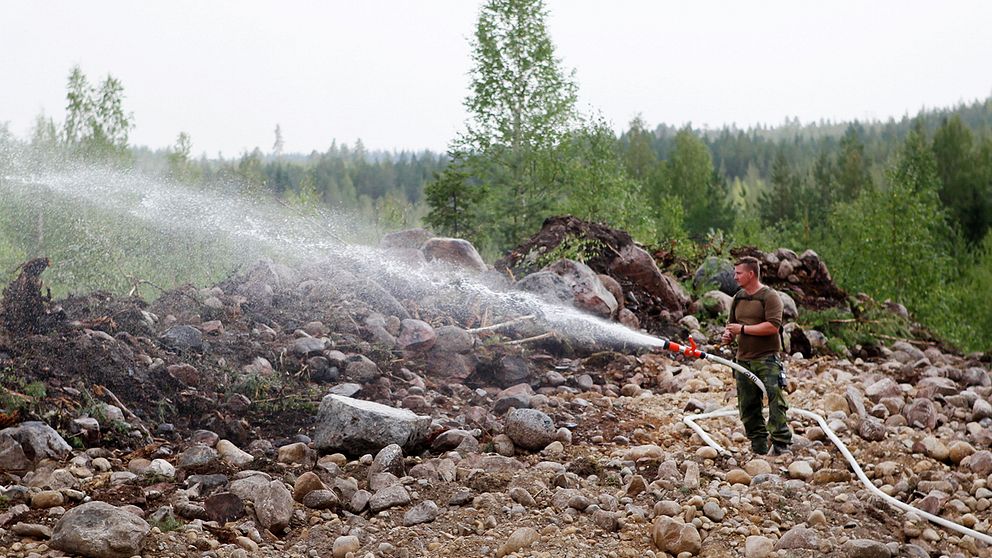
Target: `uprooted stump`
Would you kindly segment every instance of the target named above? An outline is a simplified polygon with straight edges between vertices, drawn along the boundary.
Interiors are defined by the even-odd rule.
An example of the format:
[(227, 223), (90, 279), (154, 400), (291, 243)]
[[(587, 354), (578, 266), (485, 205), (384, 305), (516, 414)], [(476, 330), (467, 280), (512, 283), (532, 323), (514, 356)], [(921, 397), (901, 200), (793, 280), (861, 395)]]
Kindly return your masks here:
[(53, 307), (50, 289), (42, 293), (43, 287), (40, 276), (50, 264), (48, 258), (35, 258), (20, 265), (18, 277), (5, 288), (0, 303), (0, 323), (7, 332), (13, 335), (21, 335), (47, 332), (63, 318), (61, 311)]

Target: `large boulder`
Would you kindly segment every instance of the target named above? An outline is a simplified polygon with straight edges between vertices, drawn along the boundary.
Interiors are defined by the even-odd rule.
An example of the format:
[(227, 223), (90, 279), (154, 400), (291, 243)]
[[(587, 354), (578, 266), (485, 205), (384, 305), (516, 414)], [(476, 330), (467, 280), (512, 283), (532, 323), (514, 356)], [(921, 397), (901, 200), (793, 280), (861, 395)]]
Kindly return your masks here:
[(92, 501), (76, 507), (65, 513), (55, 526), (50, 543), (51, 547), (66, 552), (90, 558), (126, 558), (140, 554), (144, 540), (150, 530), (149, 524), (136, 515), (101, 501)]
[(703, 308), (710, 317), (729, 316), (730, 307), (732, 303), (732, 297), (729, 295), (719, 290), (712, 290), (705, 293), (700, 300)]
[(566, 280), (556, 273), (549, 271), (541, 271), (524, 276), (513, 285), (515, 289), (533, 293), (548, 302), (559, 304), (573, 304), (575, 298), (571, 288)]
[(477, 272), (485, 272), (488, 268), (476, 249), (471, 243), (463, 239), (447, 238), (431, 238), (422, 245), (421, 250), (428, 261), (438, 260), (466, 270)]
[(562, 259), (550, 265), (545, 269), (562, 277), (571, 289), (574, 296), (574, 303), (576, 307), (605, 318), (610, 318), (615, 314), (619, 307), (617, 300), (612, 293), (608, 290), (595, 272), (585, 264), (574, 260)]
[(380, 242), (380, 247), (388, 249), (396, 248), (401, 249), (418, 249), (428, 240), (433, 236), (422, 227), (395, 232), (384, 235)]
[(323, 398), (317, 414), (314, 441), (315, 447), (322, 451), (339, 451), (351, 454), (374, 453), (391, 444), (396, 444), (407, 451), (424, 441), (432, 419), (427, 416), (420, 416), (408, 410), (395, 408), (372, 402), (331, 394)]
[(693, 287), (697, 290), (705, 286), (714, 286), (720, 291), (731, 296), (737, 292), (740, 288), (734, 277), (734, 267), (729, 260), (721, 259), (714, 256), (711, 256), (706, 258), (696, 271), (693, 277)]
[(790, 295), (781, 291), (775, 291), (782, 301), (783, 311), (783, 321), (794, 320), (798, 317), (799, 313), (798, 307), (796, 303)]
[(28, 421), (17, 426), (0, 430), (0, 456), (7, 455), (11, 458), (20, 458), (17, 449), (8, 441), (5, 445), (2, 441), (4, 436), (8, 436), (19, 445), (23, 454), (27, 459), (35, 461), (46, 458), (58, 460), (67, 457), (71, 451), (71, 446), (53, 429), (45, 423), (38, 421)]
[(638, 285), (661, 302), (676, 318), (680, 318), (683, 314), (690, 301), (689, 297), (675, 279), (661, 273), (653, 257), (643, 249), (633, 244), (629, 244), (621, 248), (618, 256), (609, 264), (611, 276), (623, 278)]

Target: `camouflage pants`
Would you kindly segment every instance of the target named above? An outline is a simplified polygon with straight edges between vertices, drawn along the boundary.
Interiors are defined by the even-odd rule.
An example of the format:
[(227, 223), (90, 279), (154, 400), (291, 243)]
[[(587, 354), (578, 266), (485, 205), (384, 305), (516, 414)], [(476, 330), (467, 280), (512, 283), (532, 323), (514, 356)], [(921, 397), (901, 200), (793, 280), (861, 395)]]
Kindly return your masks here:
[(764, 453), (768, 451), (768, 442), (769, 432), (774, 443), (789, 444), (793, 437), (786, 418), (786, 412), (789, 408), (778, 380), (783, 367), (777, 357), (769, 357), (764, 359), (748, 361), (739, 360), (735, 361), (752, 372), (761, 379), (767, 391), (769, 403), (769, 416), (767, 425), (762, 413), (763, 404), (761, 391), (750, 379), (740, 373), (735, 373), (739, 413), (747, 435), (755, 452)]

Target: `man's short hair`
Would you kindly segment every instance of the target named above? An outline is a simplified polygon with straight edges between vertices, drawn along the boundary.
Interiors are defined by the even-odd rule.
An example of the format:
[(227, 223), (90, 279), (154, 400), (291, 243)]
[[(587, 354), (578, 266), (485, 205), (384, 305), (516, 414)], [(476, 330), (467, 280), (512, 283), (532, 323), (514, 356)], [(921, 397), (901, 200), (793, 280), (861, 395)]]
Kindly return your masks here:
[(758, 259), (754, 257), (750, 256), (742, 257), (736, 261), (735, 266), (743, 266), (754, 273), (756, 277), (760, 280), (761, 274), (760, 267), (760, 263)]

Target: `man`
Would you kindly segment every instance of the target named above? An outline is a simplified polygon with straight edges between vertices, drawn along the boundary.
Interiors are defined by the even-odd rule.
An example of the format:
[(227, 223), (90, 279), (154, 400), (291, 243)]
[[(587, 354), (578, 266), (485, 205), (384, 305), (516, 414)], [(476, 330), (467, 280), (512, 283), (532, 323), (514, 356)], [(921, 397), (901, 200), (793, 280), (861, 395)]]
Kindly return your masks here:
[(754, 257), (745, 257), (736, 262), (734, 270), (735, 279), (741, 288), (734, 297), (728, 323), (722, 337), (722, 343), (728, 344), (738, 337), (738, 349), (735, 361), (751, 371), (761, 379), (766, 389), (769, 402), (769, 417), (767, 424), (762, 414), (762, 393), (752, 381), (740, 374), (735, 374), (740, 417), (743, 423), (753, 451), (758, 454), (765, 454), (769, 452), (768, 441), (770, 432), (773, 456), (788, 452), (793, 437), (786, 418), (788, 406), (783, 393), (784, 381), (783, 366), (777, 355), (781, 349), (779, 330), (782, 326), (783, 305), (777, 293), (760, 282), (760, 262)]

